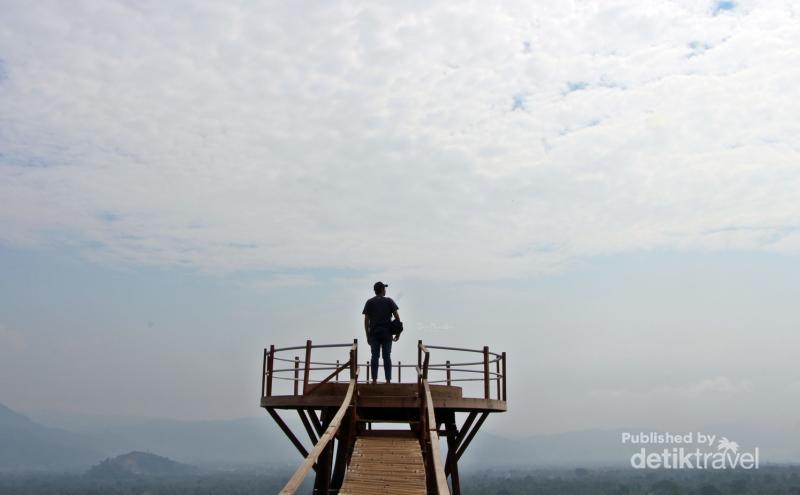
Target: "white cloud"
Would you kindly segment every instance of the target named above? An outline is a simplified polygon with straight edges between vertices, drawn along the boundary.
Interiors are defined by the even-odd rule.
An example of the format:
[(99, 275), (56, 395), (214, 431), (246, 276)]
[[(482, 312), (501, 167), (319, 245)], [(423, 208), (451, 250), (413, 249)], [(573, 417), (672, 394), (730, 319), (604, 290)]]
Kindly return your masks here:
[(449, 4), (282, 4), (265, 6), (203, 2), (141, 4), (78, 2), (2, 6), (5, 22), (0, 34), (0, 122), (0, 240), (21, 246), (74, 246), (90, 257), (109, 263), (187, 265), (210, 271), (265, 269), (275, 272), (321, 267), (394, 270), (405, 275), (447, 279), (513, 277), (557, 268), (579, 257), (655, 248), (695, 250), (746, 249), (800, 253), (797, 192), (800, 187), (800, 88), (800, 23), (791, 2), (741, 3), (714, 16), (712, 3), (668, 2)]

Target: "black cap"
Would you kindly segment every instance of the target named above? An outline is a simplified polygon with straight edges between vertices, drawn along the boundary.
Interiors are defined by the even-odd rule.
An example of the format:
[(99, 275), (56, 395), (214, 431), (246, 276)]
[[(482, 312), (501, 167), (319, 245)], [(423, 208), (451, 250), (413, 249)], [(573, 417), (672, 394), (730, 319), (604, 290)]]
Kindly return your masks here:
[(375, 291), (378, 291), (383, 289), (384, 288), (388, 287), (388, 284), (383, 284), (385, 283), (378, 281), (380, 282), (376, 282), (373, 287)]

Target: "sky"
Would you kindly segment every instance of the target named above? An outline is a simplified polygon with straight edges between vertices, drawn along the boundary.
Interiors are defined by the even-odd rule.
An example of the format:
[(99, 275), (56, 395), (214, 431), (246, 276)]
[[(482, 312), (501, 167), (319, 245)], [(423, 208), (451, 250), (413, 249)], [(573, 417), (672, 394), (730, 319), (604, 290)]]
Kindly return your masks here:
[(522, 427), (534, 433), (640, 425), (683, 429), (726, 421), (768, 422), (798, 429), (800, 378), (793, 351), (800, 343), (795, 300), (800, 280), (800, 8), (790, 1), (418, 2), (38, 2), (32, 5), (0, 0), (0, 361), (0, 403), (23, 410), (52, 409), (92, 413), (194, 419), (256, 415), (261, 349), (271, 343), (346, 342), (361, 335), (359, 313), (375, 279), (388, 282), (407, 327), (394, 355), (413, 361), (415, 340), (509, 351), (511, 411), (494, 428)]

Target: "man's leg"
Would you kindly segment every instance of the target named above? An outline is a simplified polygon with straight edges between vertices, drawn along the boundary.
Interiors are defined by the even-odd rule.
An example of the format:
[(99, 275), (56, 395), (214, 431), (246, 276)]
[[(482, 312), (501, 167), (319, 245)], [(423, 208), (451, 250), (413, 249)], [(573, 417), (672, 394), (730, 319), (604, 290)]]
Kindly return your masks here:
[(371, 359), (370, 363), (371, 371), (371, 379), (373, 383), (376, 382), (379, 365), (378, 361), (380, 356), (381, 348), (381, 343), (380, 339), (373, 336), (370, 343), (371, 351)]
[(382, 342), (381, 346), (382, 350), (383, 359), (385, 376), (387, 383), (391, 381), (392, 367), (391, 354), (392, 342), (392, 338), (389, 334)]

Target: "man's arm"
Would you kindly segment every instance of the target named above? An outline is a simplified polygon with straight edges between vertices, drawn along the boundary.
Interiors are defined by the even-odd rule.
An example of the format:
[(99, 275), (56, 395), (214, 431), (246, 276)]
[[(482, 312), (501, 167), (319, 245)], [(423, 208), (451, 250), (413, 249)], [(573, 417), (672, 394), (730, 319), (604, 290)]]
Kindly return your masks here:
[(366, 335), (366, 337), (369, 341), (369, 318), (365, 313), (364, 316), (364, 327)]

